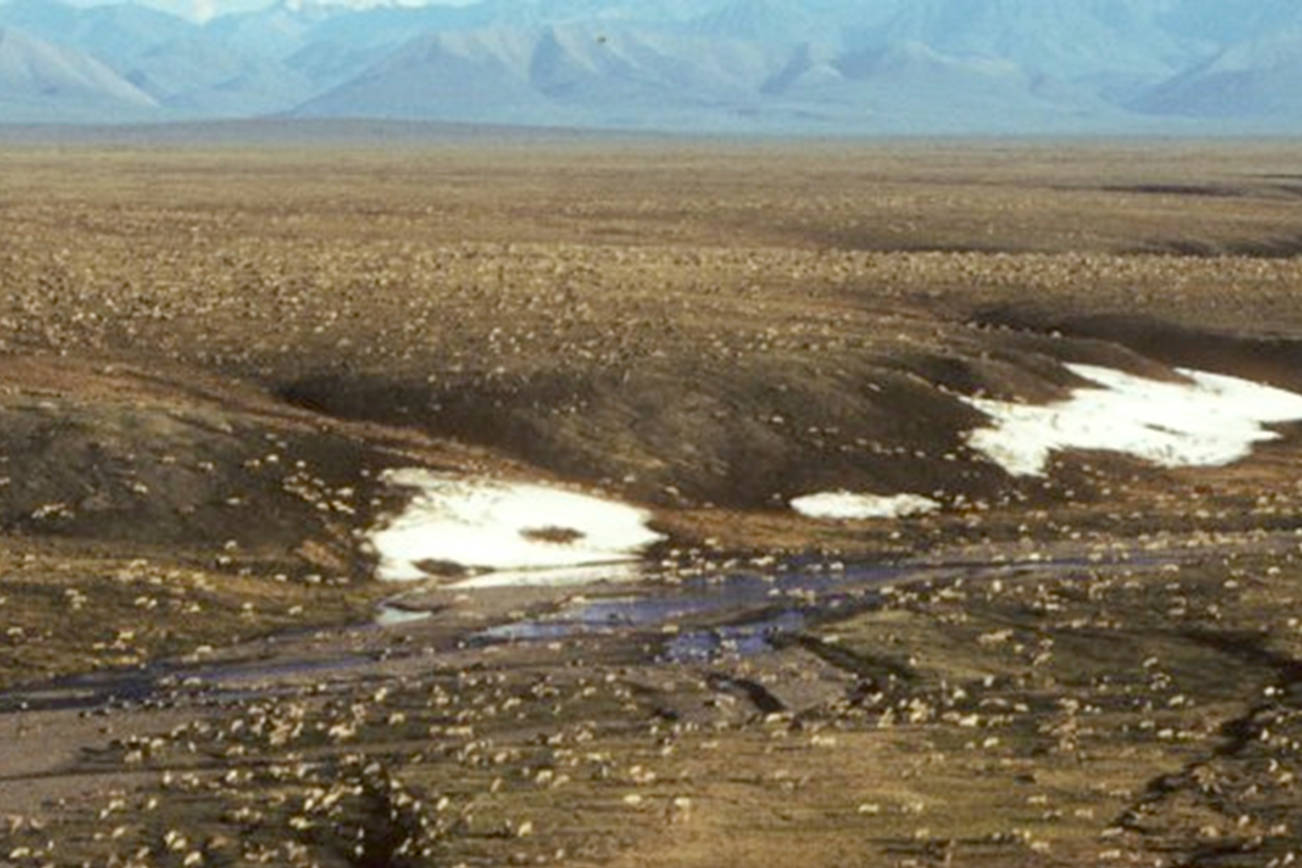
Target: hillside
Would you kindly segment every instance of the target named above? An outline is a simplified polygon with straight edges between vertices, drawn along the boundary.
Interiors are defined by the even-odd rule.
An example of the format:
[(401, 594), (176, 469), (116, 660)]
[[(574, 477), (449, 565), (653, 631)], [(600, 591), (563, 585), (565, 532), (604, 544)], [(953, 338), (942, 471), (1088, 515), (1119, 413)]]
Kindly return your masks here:
[(53, 45), (9, 27), (0, 28), (0, 115), (11, 121), (39, 121), (93, 118), (138, 119), (157, 104), (153, 99), (100, 62), (74, 49)]
[(46, 0), (13, 0), (0, 6), (0, 27), (13, 27), (42, 40), (89, 54), (116, 69), (159, 44), (181, 38), (197, 29), (191, 22), (145, 6), (130, 2), (82, 9)]
[(1134, 105), (1139, 110), (1155, 114), (1185, 115), (1210, 118), (1253, 117), (1257, 118), (1302, 117), (1302, 27), (1270, 37), (1236, 44), (1209, 61), (1175, 77), (1143, 95)]

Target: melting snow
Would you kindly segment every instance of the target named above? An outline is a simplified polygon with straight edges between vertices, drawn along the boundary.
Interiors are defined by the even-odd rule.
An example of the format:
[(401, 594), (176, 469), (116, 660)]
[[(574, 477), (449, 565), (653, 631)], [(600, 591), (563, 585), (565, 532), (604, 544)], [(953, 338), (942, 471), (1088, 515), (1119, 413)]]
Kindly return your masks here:
[(382, 478), (390, 484), (418, 489), (405, 511), (369, 535), (379, 557), (377, 576), (388, 581), (414, 581), (430, 577), (418, 564), (430, 562), (455, 565), (465, 569), (530, 570), (635, 560), (643, 548), (662, 538), (645, 526), (649, 516), (645, 511), (620, 503), (544, 485), (460, 477), (416, 468), (386, 471)]
[(931, 512), (939, 508), (940, 504), (929, 498), (913, 494), (900, 494), (888, 496), (852, 493), (840, 491), (818, 493), (796, 498), (790, 501), (791, 507), (801, 514), (812, 518), (849, 520), (877, 518), (892, 518)]
[(493, 571), (452, 582), (449, 587), (460, 589), (478, 589), (504, 587), (561, 587), (601, 583), (629, 583), (643, 579), (643, 563), (630, 561), (622, 563), (605, 563), (593, 565), (546, 569)]
[(1302, 419), (1302, 395), (1233, 377), (1187, 369), (1176, 369), (1188, 383), (1162, 382), (1103, 367), (1069, 363), (1070, 371), (1099, 385), (1075, 390), (1069, 399), (1046, 405), (1030, 405), (970, 397), (963, 400), (990, 416), (994, 424), (969, 432), (968, 443), (1013, 475), (1043, 475), (1052, 451), (1066, 449), (1106, 450), (1127, 453), (1167, 467), (1224, 465), (1249, 455), (1254, 443), (1280, 437), (1262, 425)]
[(429, 610), (410, 610), (385, 604), (381, 604), (374, 622), (380, 626), (396, 626), (426, 620), (432, 617), (433, 612)]

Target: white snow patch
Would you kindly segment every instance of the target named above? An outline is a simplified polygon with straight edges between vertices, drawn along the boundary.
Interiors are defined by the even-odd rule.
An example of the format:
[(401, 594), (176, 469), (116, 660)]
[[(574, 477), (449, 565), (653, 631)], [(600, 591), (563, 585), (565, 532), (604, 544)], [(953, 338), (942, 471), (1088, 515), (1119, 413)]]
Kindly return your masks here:
[(1066, 400), (1046, 405), (1029, 405), (972, 397), (962, 399), (991, 417), (994, 424), (970, 432), (967, 439), (972, 447), (1014, 475), (1043, 475), (1052, 451), (1068, 449), (1104, 450), (1130, 454), (1165, 467), (1224, 465), (1250, 455), (1252, 444), (1280, 437), (1262, 425), (1302, 419), (1302, 395), (1229, 376), (1187, 369), (1175, 369), (1190, 382), (1162, 382), (1103, 367), (1068, 363), (1068, 370), (1101, 386), (1079, 388)]
[(792, 499), (789, 503), (793, 509), (807, 517), (823, 519), (848, 520), (879, 518), (894, 518), (932, 512), (939, 508), (940, 504), (929, 498), (913, 494), (879, 495), (850, 493), (845, 491), (816, 493)]
[(455, 564), (468, 570), (531, 570), (635, 560), (643, 548), (663, 538), (646, 527), (649, 513), (625, 504), (545, 485), (463, 477), (416, 468), (387, 470), (381, 478), (389, 484), (418, 489), (405, 511), (388, 523), (372, 531), (370, 539), (379, 557), (377, 577), (390, 581), (413, 581), (431, 578), (418, 564), (427, 561)]
[(561, 587), (607, 583), (631, 583), (643, 579), (643, 564), (630, 561), (621, 563), (605, 563), (594, 565), (544, 569), (493, 571), (452, 582), (449, 587), (459, 589), (480, 589), (506, 587)]
[(413, 610), (390, 605), (382, 604), (379, 608), (374, 622), (380, 626), (398, 626), (430, 619), (434, 613), (429, 610)]

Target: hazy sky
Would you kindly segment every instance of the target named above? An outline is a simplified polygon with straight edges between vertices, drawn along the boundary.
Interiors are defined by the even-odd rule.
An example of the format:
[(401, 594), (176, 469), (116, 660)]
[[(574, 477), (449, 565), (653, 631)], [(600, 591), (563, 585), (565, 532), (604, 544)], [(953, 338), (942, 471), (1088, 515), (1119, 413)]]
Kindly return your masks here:
[[(203, 19), (230, 12), (245, 11), (270, 6), (276, 0), (133, 0), (142, 5), (152, 6), (185, 17)], [(443, 5), (466, 5), (476, 0), (298, 0), (298, 2), (328, 2), (332, 5), (346, 5), (360, 8), (378, 5), (427, 5), (434, 2)], [(122, 0), (64, 0), (78, 6), (100, 5), (110, 2), (122, 2)]]

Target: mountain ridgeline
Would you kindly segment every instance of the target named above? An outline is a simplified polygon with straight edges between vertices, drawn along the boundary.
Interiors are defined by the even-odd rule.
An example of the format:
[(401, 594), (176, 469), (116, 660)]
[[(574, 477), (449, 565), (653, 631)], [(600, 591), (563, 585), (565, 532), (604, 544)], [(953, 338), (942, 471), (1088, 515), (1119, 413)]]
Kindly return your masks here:
[(365, 118), (736, 133), (843, 134), (1293, 133), (1302, 131), (1302, 4), (1289, 0), (716, 0), (486, 0), (467, 6), (380, 6), (367, 9), (289, 2), (197, 23), (129, 2), (81, 9), (50, 0), (12, 0), (0, 6), (0, 123), (123, 123), (255, 117)]

